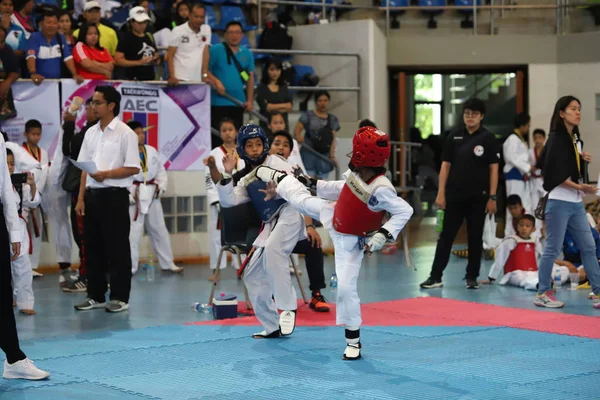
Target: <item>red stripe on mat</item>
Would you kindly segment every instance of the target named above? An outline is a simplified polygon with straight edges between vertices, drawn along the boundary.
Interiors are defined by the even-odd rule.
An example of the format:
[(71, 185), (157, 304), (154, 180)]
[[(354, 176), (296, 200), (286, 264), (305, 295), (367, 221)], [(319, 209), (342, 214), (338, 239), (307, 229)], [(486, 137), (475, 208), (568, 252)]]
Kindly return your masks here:
[[(366, 304), (362, 305), (363, 326), (492, 326), (516, 328), (551, 333), (600, 339), (600, 318), (587, 316), (514, 308), (432, 297), (421, 297), (408, 299)], [(297, 326), (335, 326), (335, 304), (329, 304), (332, 308), (329, 313), (316, 313), (310, 309), (300, 301), (297, 313)], [(213, 325), (254, 326), (259, 324), (254, 316), (231, 319), (188, 323), (188, 325)], [(246, 311), (245, 303), (239, 302), (238, 309), (241, 313)]]

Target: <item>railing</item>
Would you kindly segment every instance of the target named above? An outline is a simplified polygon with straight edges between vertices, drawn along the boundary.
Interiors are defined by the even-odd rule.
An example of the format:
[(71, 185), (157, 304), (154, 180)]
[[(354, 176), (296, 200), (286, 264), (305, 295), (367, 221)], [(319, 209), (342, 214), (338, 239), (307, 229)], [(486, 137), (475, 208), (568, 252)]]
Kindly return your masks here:
[(413, 149), (422, 147), (420, 143), (393, 141), (389, 143), (392, 145), (390, 161), (391, 165), (390, 170), (392, 173), (392, 180), (395, 184), (396, 190), (400, 193), (405, 193), (420, 190), (421, 188), (414, 186), (408, 186), (407, 183), (412, 173), (412, 166), (411, 162)]
[[(576, 3), (569, 0), (556, 0), (556, 4), (533, 4), (529, 5), (521, 4), (504, 4), (504, 0), (501, 0), (502, 4), (498, 5), (494, 4), (494, 0), (490, 0), (491, 5), (477, 5), (477, 0), (474, 1), (472, 6), (460, 6), (448, 5), (439, 7), (429, 6), (391, 6), (389, 1), (386, 2), (386, 6), (374, 6), (339, 4), (328, 4), (322, 0), (321, 5), (323, 18), (326, 18), (328, 9), (340, 9), (353, 10), (358, 9), (373, 10), (377, 10), (385, 12), (385, 34), (389, 35), (391, 24), (391, 13), (402, 11), (422, 11), (445, 10), (469, 10), (473, 12), (473, 35), (478, 35), (478, 16), (477, 11), (482, 11), (486, 10), (490, 11), (490, 35), (494, 35), (496, 17), (494, 11), (499, 10), (501, 19), (505, 18), (503, 13), (507, 10), (529, 9), (527, 10), (555, 10), (556, 16), (556, 35), (567, 33), (568, 26), (569, 10), (575, 7), (589, 7), (594, 4), (583, 2)], [(313, 7), (320, 3), (309, 3), (301, 1), (287, 0), (257, 0), (258, 9), (261, 10), (263, 4), (293, 5)], [(259, 10), (258, 15), (258, 27), (262, 26), (261, 12)]]

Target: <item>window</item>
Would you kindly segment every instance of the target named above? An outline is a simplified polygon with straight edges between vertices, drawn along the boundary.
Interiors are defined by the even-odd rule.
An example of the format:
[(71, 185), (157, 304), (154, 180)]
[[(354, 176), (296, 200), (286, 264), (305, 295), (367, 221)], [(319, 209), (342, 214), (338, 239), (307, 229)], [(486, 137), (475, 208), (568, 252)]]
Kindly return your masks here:
[(170, 234), (180, 233), (207, 232), (207, 218), (206, 196), (182, 196), (180, 197), (169, 197), (161, 198), (166, 225)]
[(442, 128), (442, 99), (443, 95), (442, 74), (434, 74), (428, 75), (418, 74), (413, 77), (414, 97), (414, 126), (420, 129), (422, 138), (426, 138), (431, 135), (437, 135), (441, 134)]

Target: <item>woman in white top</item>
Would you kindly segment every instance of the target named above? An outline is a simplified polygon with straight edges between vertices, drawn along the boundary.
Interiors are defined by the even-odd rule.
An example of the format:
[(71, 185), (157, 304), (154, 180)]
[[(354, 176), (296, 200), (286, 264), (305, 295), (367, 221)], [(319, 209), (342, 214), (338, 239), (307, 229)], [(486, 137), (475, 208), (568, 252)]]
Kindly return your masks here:
[(541, 169), (544, 179), (544, 188), (548, 193), (548, 199), (545, 208), (545, 215), (547, 238), (546, 247), (539, 266), (539, 288), (534, 304), (541, 307), (560, 308), (565, 304), (556, 299), (551, 290), (551, 275), (554, 262), (560, 254), (563, 241), (567, 230), (572, 234), (581, 252), (582, 261), (594, 293), (592, 297), (594, 308), (600, 308), (600, 269), (596, 255), (596, 246), (590, 230), (582, 200), (582, 195), (596, 193), (596, 187), (583, 183), (583, 170), (584, 162), (591, 162), (591, 156), (583, 151), (578, 129), (581, 119), (581, 102), (573, 96), (564, 96), (557, 101), (552, 118), (548, 141), (539, 158), (537, 166)]

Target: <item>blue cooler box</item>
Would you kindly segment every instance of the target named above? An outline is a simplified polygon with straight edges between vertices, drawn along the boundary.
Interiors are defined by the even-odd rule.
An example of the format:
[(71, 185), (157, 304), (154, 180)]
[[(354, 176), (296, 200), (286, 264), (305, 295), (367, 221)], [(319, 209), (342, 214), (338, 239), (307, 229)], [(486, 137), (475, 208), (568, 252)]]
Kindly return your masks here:
[(213, 317), (216, 319), (222, 319), (237, 318), (238, 309), (238, 305), (237, 296), (233, 295), (227, 295), (223, 296), (219, 296), (218, 298), (213, 298)]

